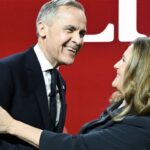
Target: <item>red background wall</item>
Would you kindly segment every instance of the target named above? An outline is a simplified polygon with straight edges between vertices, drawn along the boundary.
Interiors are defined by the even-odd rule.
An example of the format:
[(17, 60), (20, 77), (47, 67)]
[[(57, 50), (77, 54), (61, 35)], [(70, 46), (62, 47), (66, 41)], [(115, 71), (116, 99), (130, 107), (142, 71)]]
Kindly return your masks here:
[[(115, 76), (115, 72), (113, 68), (113, 64), (121, 57), (122, 53), (126, 48), (129, 43), (125, 42), (120, 42), (118, 39), (118, 0), (79, 0), (85, 7), (86, 13), (88, 20), (88, 24), (87, 26), (88, 30), (88, 34), (94, 34), (102, 32), (108, 23), (113, 23), (115, 27), (115, 34), (114, 41), (105, 43), (86, 43), (77, 57), (74, 64), (66, 67), (62, 66), (60, 69), (67, 83), (67, 96), (68, 110), (66, 123), (66, 127), (69, 133), (77, 133), (81, 125), (90, 120), (98, 117), (99, 113), (103, 111), (108, 104), (108, 99), (114, 89), (113, 90), (111, 86), (111, 82)], [(35, 24), (35, 20), (40, 7), (46, 0), (0, 0), (0, 56), (1, 58), (17, 52), (22, 51), (26, 49), (32, 45), (36, 43)], [(150, 1), (148, 0), (137, 0), (137, 28), (138, 32), (148, 35), (150, 35), (150, 15), (149, 11)]]

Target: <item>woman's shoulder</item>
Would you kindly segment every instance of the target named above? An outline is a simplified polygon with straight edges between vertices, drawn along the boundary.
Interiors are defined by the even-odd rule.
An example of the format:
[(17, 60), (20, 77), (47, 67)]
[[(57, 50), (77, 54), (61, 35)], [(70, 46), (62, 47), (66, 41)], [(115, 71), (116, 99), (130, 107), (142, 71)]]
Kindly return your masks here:
[(131, 115), (127, 115), (122, 121), (122, 123), (125, 123), (126, 125), (130, 125), (142, 128), (146, 128), (150, 130), (150, 116), (145, 116)]

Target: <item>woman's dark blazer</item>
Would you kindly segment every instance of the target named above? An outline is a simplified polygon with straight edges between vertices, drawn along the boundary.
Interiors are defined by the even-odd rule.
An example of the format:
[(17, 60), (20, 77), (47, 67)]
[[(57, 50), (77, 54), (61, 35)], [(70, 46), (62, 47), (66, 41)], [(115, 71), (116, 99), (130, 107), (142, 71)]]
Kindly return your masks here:
[(141, 116), (129, 115), (124, 118), (123, 121), (119, 122), (114, 122), (111, 120), (110, 113), (117, 106), (115, 105), (112, 106), (107, 108), (107, 109), (101, 116), (101, 117), (96, 120), (86, 124), (81, 130), (81, 133), (76, 135), (60, 134), (55, 133), (47, 131), (43, 131), (41, 136), (40, 143), (40, 150), (150, 150), (150, 117), (146, 116)]

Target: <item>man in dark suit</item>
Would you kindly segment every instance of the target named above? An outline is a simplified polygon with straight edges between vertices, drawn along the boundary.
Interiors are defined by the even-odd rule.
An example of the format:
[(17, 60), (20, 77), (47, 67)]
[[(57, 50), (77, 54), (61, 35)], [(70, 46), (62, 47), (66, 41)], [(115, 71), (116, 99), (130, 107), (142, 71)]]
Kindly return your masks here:
[[(56, 132), (62, 132), (64, 126), (66, 109), (65, 96), (66, 87), (65, 82), (62, 77), (58, 72), (57, 69), (61, 64), (68, 65), (73, 63), (76, 55), (83, 44), (83, 38), (85, 34), (86, 30), (86, 19), (85, 15), (84, 10), (81, 4), (75, 1), (71, 0), (57, 0), (55, 1), (49, 2), (43, 5), (37, 17), (36, 24), (38, 40), (36, 45), (28, 50), (5, 58), (0, 61), (0, 104), (14, 117), (19, 120), (39, 128), (49, 130)], [(12, 136), (8, 136), (0, 135), (0, 150), (34, 150), (35, 148), (22, 142), (22, 141)], [(54, 127), (51, 127), (52, 123), (50, 119), (50, 115), (51, 109), (50, 105), (51, 103), (51, 96), (52, 90), (50, 86), (52, 81), (52, 70), (55, 70), (57, 77), (57, 86), (54, 88), (58, 90), (57, 91), (55, 103), (56, 107)]]

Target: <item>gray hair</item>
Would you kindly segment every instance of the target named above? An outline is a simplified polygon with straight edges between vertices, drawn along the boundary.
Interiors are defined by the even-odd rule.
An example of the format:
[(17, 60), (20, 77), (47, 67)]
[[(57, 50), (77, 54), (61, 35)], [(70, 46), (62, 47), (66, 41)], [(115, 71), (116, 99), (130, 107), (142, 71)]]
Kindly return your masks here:
[[(49, 21), (49, 23), (52, 23), (52, 21), (55, 15), (56, 15), (57, 9), (61, 6), (67, 6), (74, 7), (83, 11), (84, 11), (84, 8), (81, 3), (78, 2), (74, 0), (54, 0), (50, 1), (44, 4), (41, 8), (37, 17), (36, 22), (36, 29), (39, 22), (43, 22), (44, 20), (44, 22)], [(37, 33), (38, 35), (38, 31), (37, 29)]]

